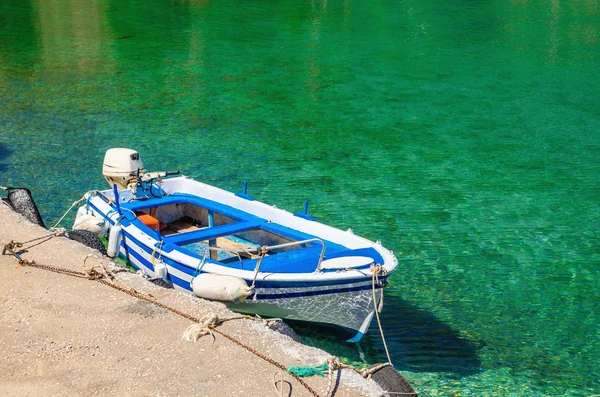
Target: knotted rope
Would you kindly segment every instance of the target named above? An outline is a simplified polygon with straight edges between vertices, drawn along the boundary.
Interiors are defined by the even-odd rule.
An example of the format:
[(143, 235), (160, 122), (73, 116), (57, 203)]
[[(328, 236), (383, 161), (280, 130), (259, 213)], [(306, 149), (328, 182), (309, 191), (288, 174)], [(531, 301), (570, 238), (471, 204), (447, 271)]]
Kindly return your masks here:
[[(8, 250), (11, 255), (15, 256), (21, 262), (20, 254), (26, 252), (30, 248), (34, 247), (43, 243), (55, 237), (62, 236), (65, 232), (61, 230), (58, 230), (53, 233), (34, 238), (24, 242), (17, 242), (12, 240), (8, 243), (4, 244), (2, 250), (2, 255), (5, 255)], [(29, 246), (25, 248), (18, 251), (14, 250), (22, 248), (25, 245), (35, 241), (40, 241), (37, 243)]]
[(215, 313), (209, 313), (199, 319), (198, 323), (190, 325), (184, 333), (182, 339), (193, 342), (195, 342), (203, 336), (210, 335), (213, 337), (213, 341), (216, 339), (212, 331), (218, 326), (227, 321), (243, 319), (255, 320), (260, 321), (261, 319), (246, 315), (227, 317), (221, 317)]
[(253, 295), (253, 300), (256, 301), (257, 299), (257, 295), (255, 292), (255, 284), (259, 273), (263, 258), (265, 257), (268, 252), (268, 250), (267, 246), (262, 246), (260, 250), (257, 262), (255, 269), (251, 286), (249, 288), (248, 294), (247, 296)]
[[(221, 318), (216, 313), (210, 313), (199, 319), (172, 307), (163, 304), (134, 290), (123, 287), (114, 283), (115, 277), (103, 264), (94, 266), (85, 272), (81, 272), (58, 267), (39, 264), (35, 262), (22, 259), (19, 254), (25, 250), (14, 251), (24, 245), (35, 241), (43, 240), (27, 248), (41, 244), (57, 236), (61, 236), (63, 232), (56, 232), (51, 234), (35, 238), (22, 243), (11, 241), (3, 246), (2, 252), (3, 256), (8, 252), (16, 258), (20, 265), (34, 267), (59, 273), (100, 282), (113, 288), (172, 312), (190, 320), (195, 323), (188, 327), (184, 333), (183, 339), (196, 342), (201, 336), (210, 335), (216, 340), (213, 331), (221, 335), (275, 366), (289, 373), (315, 397), (320, 396), (300, 378), (315, 375), (325, 376), (323, 371), (327, 370), (328, 385), (325, 397), (329, 397), (333, 384), (333, 374), (335, 370), (344, 368), (353, 370), (367, 379), (374, 373), (383, 368), (392, 364), (379, 317), (383, 300), (383, 288), (381, 292), (381, 304), (377, 305), (375, 290), (375, 285), (382, 287), (383, 283), (379, 280), (379, 276), (388, 274), (381, 265), (372, 265), (370, 269), (372, 276), (372, 292), (374, 309), (388, 360), (388, 362), (371, 368), (360, 370), (353, 366), (341, 363), (336, 357), (331, 357), (322, 365), (310, 367), (291, 367), (286, 369), (283, 365), (266, 356), (215, 327), (227, 321), (239, 319), (247, 319), (267, 322), (263, 319), (245, 315)], [(260, 260), (266, 253), (265, 247), (263, 247), (256, 269), (252, 286), (253, 288), (260, 265)], [(403, 393), (387, 392), (387, 394), (406, 395), (414, 395), (414, 393)], [(84, 260), (84, 267), (88, 258), (94, 255), (89, 254)], [(283, 376), (281, 380), (283, 395)], [(100, 268), (100, 272), (95, 269)]]

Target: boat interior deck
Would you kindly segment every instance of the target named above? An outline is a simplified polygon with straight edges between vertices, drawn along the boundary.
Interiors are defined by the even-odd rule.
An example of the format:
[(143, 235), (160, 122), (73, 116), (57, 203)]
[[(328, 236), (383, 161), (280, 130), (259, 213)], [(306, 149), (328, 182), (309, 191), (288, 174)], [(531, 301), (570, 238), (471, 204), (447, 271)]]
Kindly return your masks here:
[[(314, 272), (317, 267), (322, 247), (319, 242), (300, 243), (316, 237), (279, 224), (276, 224), (229, 206), (199, 197), (185, 194), (173, 194), (162, 198), (142, 201), (134, 201), (121, 205), (135, 213), (136, 219), (129, 219), (141, 228), (145, 228), (164, 242), (163, 249), (167, 250), (171, 247), (199, 258), (206, 256), (225, 266), (247, 270), (251, 270), (255, 267), (260, 247), (298, 242), (297, 245), (269, 250), (261, 264), (261, 271), (291, 273)], [(330, 241), (324, 241), (326, 248), (325, 254), (327, 258), (354, 255), (356, 251)], [(381, 258), (375, 250), (371, 248), (369, 253), (376, 260)]]

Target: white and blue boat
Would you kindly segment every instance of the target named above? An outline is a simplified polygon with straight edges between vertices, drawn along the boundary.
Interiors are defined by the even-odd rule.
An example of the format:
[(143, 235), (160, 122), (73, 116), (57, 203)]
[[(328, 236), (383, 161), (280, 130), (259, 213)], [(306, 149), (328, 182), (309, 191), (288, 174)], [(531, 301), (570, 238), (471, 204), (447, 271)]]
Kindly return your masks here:
[(235, 194), (183, 176), (160, 179), (179, 172), (146, 172), (137, 152), (129, 149), (110, 149), (105, 156), (103, 174), (113, 189), (87, 192), (85, 205), (80, 208), (75, 225), (90, 224), (89, 219), (101, 226), (98, 230), (109, 230), (109, 251), (122, 256), (132, 265), (153, 277), (162, 277), (177, 288), (195, 292), (198, 296), (226, 301), (229, 308), (237, 312), (315, 323), (339, 328), (350, 341), (359, 341), (367, 330), (376, 310), (381, 310), (384, 283), (398, 264), (395, 255), (380, 244), (355, 235), (351, 230), (345, 231), (319, 223), (306, 213), (295, 214), (255, 200), (245, 193)]

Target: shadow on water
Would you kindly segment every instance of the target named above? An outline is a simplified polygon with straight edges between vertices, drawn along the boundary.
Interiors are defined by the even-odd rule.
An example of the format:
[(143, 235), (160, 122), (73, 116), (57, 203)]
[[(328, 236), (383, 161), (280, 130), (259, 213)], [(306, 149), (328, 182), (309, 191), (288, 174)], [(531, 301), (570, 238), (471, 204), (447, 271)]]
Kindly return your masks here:
[(4, 172), (6, 171), (8, 167), (6, 163), (5, 162), (6, 158), (9, 156), (10, 152), (6, 147), (6, 146), (0, 144), (0, 172)]
[[(397, 369), (415, 372), (449, 372), (461, 376), (470, 375), (481, 372), (481, 362), (476, 352), (486, 345), (485, 341), (479, 340), (469, 340), (458, 331), (440, 320), (433, 314), (397, 297), (393, 296), (386, 299), (382, 324), (392, 361)], [(380, 340), (378, 327), (374, 319), (367, 336), (377, 349), (383, 352), (383, 345)]]
[[(461, 376), (472, 375), (481, 372), (481, 362), (477, 354), (478, 350), (485, 346), (485, 342), (478, 340), (468, 340), (457, 331), (438, 319), (435, 315), (397, 297), (390, 297), (386, 299), (384, 312), (387, 316), (382, 319), (384, 332), (392, 361), (397, 370), (416, 372), (446, 372)], [(355, 366), (364, 366), (387, 361), (375, 318), (368, 333), (359, 344), (345, 342), (334, 336), (331, 330), (303, 324), (292, 324), (304, 344), (320, 348)]]

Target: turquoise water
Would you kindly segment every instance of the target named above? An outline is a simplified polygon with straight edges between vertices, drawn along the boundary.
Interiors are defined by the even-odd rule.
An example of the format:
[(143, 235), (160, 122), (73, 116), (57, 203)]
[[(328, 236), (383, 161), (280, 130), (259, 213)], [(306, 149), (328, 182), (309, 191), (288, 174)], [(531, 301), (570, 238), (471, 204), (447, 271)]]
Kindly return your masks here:
[[(418, 389), (434, 396), (586, 396), (600, 393), (600, 6), (593, 0), (435, 2), (430, 0), (246, 1), (172, 0), (140, 1), (9, 0), (0, 2), (0, 184), (31, 188), (47, 223), (52, 225), (85, 190), (106, 186), (101, 176), (102, 155), (110, 147), (130, 147), (139, 150), (148, 169), (181, 169), (185, 174), (236, 192), (248, 180), (252, 196), (292, 211), (301, 211), (303, 199), (311, 199), (310, 213), (322, 221), (380, 241), (395, 252), (401, 264), (387, 292), (383, 322), (395, 365)], [(375, 327), (362, 345), (373, 361), (384, 358)]]

